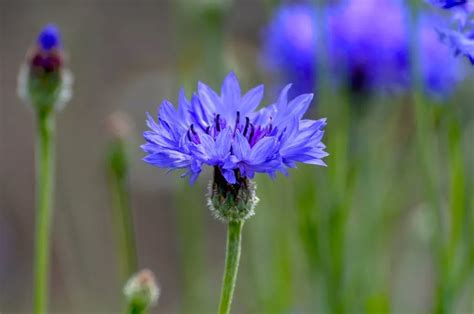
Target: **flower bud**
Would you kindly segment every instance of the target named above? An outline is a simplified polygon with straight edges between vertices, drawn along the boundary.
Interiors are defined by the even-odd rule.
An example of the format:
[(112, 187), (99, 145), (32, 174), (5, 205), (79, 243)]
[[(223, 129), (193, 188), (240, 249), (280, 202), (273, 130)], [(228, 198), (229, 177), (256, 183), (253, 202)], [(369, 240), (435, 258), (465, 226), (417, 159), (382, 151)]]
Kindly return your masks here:
[(149, 270), (146, 269), (139, 272), (131, 277), (126, 284), (124, 288), (124, 293), (126, 297), (129, 307), (134, 310), (133, 313), (140, 313), (146, 310), (157, 303), (160, 293), (160, 289), (156, 282), (154, 274)]
[(227, 223), (230, 222), (244, 221), (254, 215), (254, 209), (259, 200), (256, 194), (256, 184), (248, 178), (240, 175), (239, 171), (236, 172), (237, 183), (231, 184), (224, 178), (219, 168), (215, 166), (214, 173), (214, 179), (209, 183), (208, 206), (212, 213), (217, 219)]
[(65, 67), (65, 58), (61, 42), (59, 30), (55, 25), (50, 24), (44, 27), (38, 36), (36, 44), (29, 53), (24, 63), (21, 67), (18, 79), (18, 93), (21, 99), (32, 106), (37, 110), (43, 112), (49, 112), (55, 109), (60, 109), (71, 97), (72, 74)]
[(133, 125), (130, 116), (125, 113), (121, 111), (115, 111), (107, 117), (105, 123), (106, 129), (108, 133), (112, 138), (117, 139), (125, 139), (132, 133)]

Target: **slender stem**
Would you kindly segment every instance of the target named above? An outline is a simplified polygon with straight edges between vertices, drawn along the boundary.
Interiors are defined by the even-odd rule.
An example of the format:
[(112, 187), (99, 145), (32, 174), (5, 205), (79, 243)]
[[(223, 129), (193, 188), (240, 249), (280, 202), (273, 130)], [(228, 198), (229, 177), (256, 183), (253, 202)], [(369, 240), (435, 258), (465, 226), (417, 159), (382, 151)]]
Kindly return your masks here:
[(36, 175), (37, 193), (37, 203), (35, 261), (34, 312), (36, 314), (43, 314), (47, 312), (50, 253), (50, 242), (52, 218), (53, 196), (54, 158), (54, 143), (53, 139), (54, 129), (54, 115), (49, 112), (39, 112), (38, 117), (37, 151), (36, 155), (37, 163)]
[(226, 259), (220, 302), (218, 313), (221, 314), (226, 314), (230, 313), (231, 304), (236, 281), (241, 250), (241, 233), (243, 225), (243, 221), (239, 221), (237, 222), (229, 222), (227, 236)]
[(112, 144), (108, 162), (109, 164), (109, 176), (110, 188), (113, 199), (113, 215), (115, 220), (116, 230), (122, 266), (121, 275), (124, 282), (137, 270), (137, 259), (133, 221), (133, 217), (130, 199), (128, 180), (128, 165), (124, 140), (118, 140)]
[(137, 263), (134, 230), (132, 213), (129, 200), (129, 194), (126, 182), (116, 177), (112, 185), (115, 200), (117, 225), (117, 232), (119, 236), (120, 248), (122, 257), (123, 271), (122, 269), (124, 281), (137, 270)]

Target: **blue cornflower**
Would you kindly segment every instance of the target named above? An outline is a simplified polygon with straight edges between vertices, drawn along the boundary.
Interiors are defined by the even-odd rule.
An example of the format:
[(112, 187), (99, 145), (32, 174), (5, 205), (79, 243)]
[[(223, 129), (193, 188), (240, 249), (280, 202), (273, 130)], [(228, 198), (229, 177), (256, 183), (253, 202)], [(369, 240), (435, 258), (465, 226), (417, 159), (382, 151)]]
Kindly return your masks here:
[(288, 168), (294, 168), (297, 162), (319, 165), (325, 165), (322, 159), (328, 154), (324, 151), (325, 145), (321, 142), (326, 124), (326, 119), (315, 120), (303, 119), (303, 115), (307, 110), (313, 98), (313, 94), (303, 94), (288, 102), (288, 91), (292, 85), (287, 85), (281, 92), (277, 102), (260, 110), (256, 110), (263, 98), (264, 88), (262, 84), (241, 95), (240, 84), (235, 74), (231, 72), (223, 82), (220, 95), (203, 83), (199, 83), (197, 92), (188, 100), (181, 89), (176, 110), (168, 100), (163, 101), (159, 109), (157, 122), (149, 114), (147, 123), (150, 130), (143, 133), (147, 143), (141, 147), (148, 154), (144, 159), (147, 163), (172, 170), (185, 169), (183, 176), (189, 176), (192, 183), (196, 180), (204, 165), (215, 167), (229, 184), (237, 184), (242, 177), (252, 179), (257, 172), (264, 173), (274, 177), (278, 171), (286, 174)]
[(304, 93), (313, 90), (315, 84), (316, 46), (317, 33), (316, 20), (316, 8), (309, 4), (302, 3), (298, 4), (289, 4), (280, 6), (274, 14), (270, 22), (263, 31), (263, 40), (262, 59), (264, 67), (269, 71), (278, 73), (284, 81), (290, 81), (294, 82), (294, 92), (299, 93)]
[(342, 82), (348, 80), (351, 88), (356, 91), (395, 90), (405, 86), (409, 76), (407, 71), (409, 64), (407, 19), (406, 8), (400, 1), (392, 0), (349, 0), (333, 6), (328, 9), (330, 62), (334, 72), (342, 76)]
[(61, 45), (61, 41), (60, 32), (57, 26), (53, 24), (48, 24), (43, 28), (38, 37), (37, 41), (42, 50), (47, 51), (51, 51), (51, 50), (59, 48)]

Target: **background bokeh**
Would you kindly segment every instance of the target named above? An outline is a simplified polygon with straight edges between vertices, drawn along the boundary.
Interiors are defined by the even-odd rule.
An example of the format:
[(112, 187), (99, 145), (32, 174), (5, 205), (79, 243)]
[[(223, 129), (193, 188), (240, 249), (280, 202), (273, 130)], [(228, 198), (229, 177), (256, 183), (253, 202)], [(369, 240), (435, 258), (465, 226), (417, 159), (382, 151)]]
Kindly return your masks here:
[[(225, 226), (210, 217), (205, 198), (206, 186), (212, 172), (206, 172), (192, 188), (177, 175), (147, 165), (141, 159), (144, 155), (140, 148), (146, 111), (154, 113), (163, 97), (176, 102), (179, 87), (183, 85), (189, 95), (199, 79), (217, 89), (226, 72), (233, 70), (238, 74), (244, 91), (265, 81), (268, 101), (275, 99), (276, 77), (264, 70), (260, 54), (262, 31), (278, 1), (94, 0), (0, 0), (0, 313), (25, 313), (31, 311), (33, 274), (32, 270), (35, 209), (34, 154), (35, 123), (32, 111), (19, 100), (16, 93), (18, 70), (38, 31), (47, 23), (54, 22), (60, 27), (74, 78), (74, 98), (57, 117), (57, 171), (52, 254), (51, 311), (67, 313), (120, 313), (122, 306), (122, 288), (105, 161), (111, 137), (107, 118), (117, 110), (127, 115), (133, 127), (127, 138), (130, 164), (130, 188), (136, 234), (139, 267), (153, 269), (163, 290), (155, 313), (210, 313), (217, 307), (224, 258)], [(433, 101), (429, 109), (432, 125), (429, 145), (432, 150), (435, 193), (427, 193), (424, 166), (416, 136), (418, 122), (410, 93), (395, 97), (386, 95), (350, 97), (330, 88), (319, 91), (311, 117), (328, 116), (327, 138), (328, 168), (304, 166), (272, 181), (262, 176), (257, 179), (261, 201), (256, 214), (244, 227), (242, 259), (235, 298), (234, 313), (301, 313), (305, 312), (370, 313), (427, 313), (435, 307), (441, 277), (446, 276), (453, 313), (472, 313), (474, 309), (473, 255), (474, 199), (473, 195), (474, 143), (473, 69), (466, 62), (468, 77), (449, 98)], [(446, 237), (433, 212), (433, 204), (441, 212), (442, 222), (451, 227), (452, 208), (461, 208), (461, 229), (456, 248), (448, 253), (448, 267), (437, 266), (435, 237)]]

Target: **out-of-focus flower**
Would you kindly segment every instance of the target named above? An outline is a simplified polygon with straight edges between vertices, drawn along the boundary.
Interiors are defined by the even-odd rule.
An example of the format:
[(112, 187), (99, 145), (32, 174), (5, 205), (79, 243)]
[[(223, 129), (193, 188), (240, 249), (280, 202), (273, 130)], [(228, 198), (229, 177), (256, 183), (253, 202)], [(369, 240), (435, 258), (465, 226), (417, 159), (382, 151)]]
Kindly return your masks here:
[(216, 168), (229, 184), (240, 184), (247, 178), (252, 179), (256, 172), (265, 173), (273, 177), (279, 172), (287, 173), (287, 168), (294, 168), (297, 162), (319, 165), (324, 165), (323, 158), (328, 154), (324, 151), (325, 147), (322, 141), (326, 119), (314, 120), (302, 119), (313, 98), (313, 94), (303, 94), (288, 102), (288, 91), (292, 85), (287, 85), (281, 92), (277, 102), (260, 110), (256, 110), (263, 98), (264, 86), (260, 85), (241, 96), (240, 84), (235, 74), (231, 72), (223, 82), (220, 96), (204, 83), (198, 83), (198, 92), (193, 95), (190, 101), (185, 96), (183, 91), (180, 92), (177, 111), (167, 99), (161, 105), (156, 122), (150, 115), (147, 122), (150, 130), (143, 134), (147, 142), (141, 147), (148, 155), (143, 159), (150, 164), (172, 170), (185, 169), (183, 176), (189, 175), (191, 183), (196, 180), (204, 164)]
[(411, 86), (410, 37), (410, 31), (415, 31), (419, 33), (420, 74), (424, 87), (425, 92), (430, 96), (441, 97), (449, 94), (463, 77), (463, 70), (459, 61), (452, 57), (452, 53), (441, 43), (435, 30), (437, 24), (435, 20), (427, 15), (421, 14), (415, 30), (408, 29), (408, 9), (403, 1), (395, 0), (350, 0), (332, 7), (328, 11), (329, 24), (330, 60), (340, 84), (347, 81), (350, 88), (354, 91), (405, 91)]
[(263, 38), (262, 61), (267, 70), (279, 74), (284, 81), (290, 81), (294, 82), (294, 92), (299, 93), (307, 93), (314, 89), (316, 74), (316, 41), (317, 37), (316, 12), (316, 8), (309, 4), (301, 3), (297, 4), (282, 5), (274, 14), (268, 26), (264, 29)]
[(146, 269), (139, 272), (130, 278), (126, 284), (123, 290), (127, 300), (130, 309), (130, 313), (144, 313), (149, 307), (154, 306), (157, 302), (160, 295), (160, 289), (155, 279), (154, 273), (147, 269)]
[(342, 75), (342, 82), (348, 80), (351, 89), (358, 91), (389, 90), (395, 90), (403, 87), (408, 78), (408, 73), (407, 69), (409, 64), (407, 18), (404, 5), (400, 1), (392, 0), (348, 0), (329, 8), (328, 12), (329, 28), (329, 44), (331, 65), (336, 73)]
[(436, 21), (433, 17), (423, 14), (420, 18), (418, 25), (419, 29), (420, 43), (420, 63), (425, 90), (429, 95), (441, 97), (448, 95), (453, 92), (454, 88), (462, 81), (465, 76), (465, 70), (462, 61), (453, 57), (451, 49), (447, 46), (440, 42), (438, 33), (435, 29)]
[[(430, 3), (436, 6), (446, 9), (450, 9), (452, 12), (451, 23), (444, 23), (445, 25), (440, 24), (435, 27), (439, 35), (439, 39), (451, 49), (452, 53), (456, 56), (463, 55), (474, 65), (474, 23), (473, 19), (474, 7), (474, 1), (470, 0), (465, 0), (437, 1), (431, 0)], [(449, 24), (455, 24), (451, 27), (446, 25)]]
[(21, 66), (18, 81), (18, 94), (24, 101), (33, 106), (36, 110), (43, 111), (48, 111), (62, 107), (71, 97), (72, 76), (65, 65), (65, 59), (59, 30), (55, 25), (49, 24), (43, 28), (38, 36), (36, 44), (29, 53), (24, 64)]

